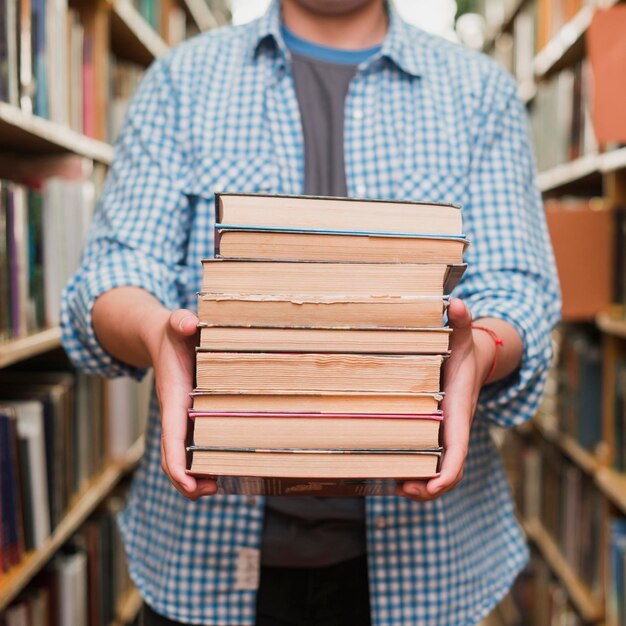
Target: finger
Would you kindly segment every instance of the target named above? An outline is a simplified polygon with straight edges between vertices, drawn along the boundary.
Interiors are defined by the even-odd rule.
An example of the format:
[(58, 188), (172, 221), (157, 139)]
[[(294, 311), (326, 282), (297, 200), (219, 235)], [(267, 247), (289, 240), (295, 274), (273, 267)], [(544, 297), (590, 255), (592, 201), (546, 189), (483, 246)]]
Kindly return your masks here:
[(182, 398), (169, 397), (168, 402), (175, 402), (174, 406), (167, 404), (162, 407), (162, 433), (163, 459), (166, 466), (168, 475), (173, 482), (178, 483), (186, 492), (193, 492), (197, 486), (196, 478), (186, 473), (186, 449), (187, 427), (186, 394), (183, 389)]
[(472, 319), (470, 311), (464, 302), (458, 298), (452, 298), (449, 303), (447, 311), (449, 325), (456, 330), (465, 330), (470, 331), (470, 326)]
[(421, 481), (415, 480), (413, 481), (406, 481), (399, 486), (398, 490), (400, 495), (411, 497), (423, 497), (428, 496), (426, 489), (426, 481)]
[(451, 488), (460, 481), (465, 460), (467, 453), (467, 445), (462, 442), (455, 442), (446, 447), (441, 469), (439, 476), (429, 480), (426, 486), (427, 493), (431, 495), (441, 495), (443, 491)]
[(186, 337), (194, 334), (197, 332), (198, 318), (192, 311), (185, 309), (177, 309), (171, 313), (169, 320), (170, 327), (175, 333)]

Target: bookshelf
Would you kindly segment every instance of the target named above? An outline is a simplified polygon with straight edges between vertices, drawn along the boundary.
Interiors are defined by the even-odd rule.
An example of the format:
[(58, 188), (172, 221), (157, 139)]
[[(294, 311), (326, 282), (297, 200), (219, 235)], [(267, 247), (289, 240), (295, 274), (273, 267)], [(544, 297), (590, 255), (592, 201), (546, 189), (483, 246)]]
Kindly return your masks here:
[(604, 609), (603, 604), (579, 578), (569, 565), (557, 546), (539, 520), (535, 518), (523, 522), (523, 527), (528, 538), (539, 550), (553, 572), (563, 584), (570, 598), (585, 621), (591, 623), (596, 623), (604, 618)]
[(122, 599), (117, 608), (115, 621), (111, 622), (110, 626), (125, 626), (133, 621), (141, 609), (143, 602), (141, 596), (136, 588), (131, 588)]
[[(614, 546), (611, 542), (612, 522), (626, 517), (626, 470), (623, 466), (619, 431), (624, 428), (623, 382), (626, 359), (626, 319), (624, 293), (620, 291), (613, 299), (619, 306), (607, 305), (595, 318), (567, 320), (559, 334), (561, 338), (582, 328), (596, 339), (600, 355), (596, 369), (602, 406), (593, 413), (601, 438), (594, 446), (583, 442), (582, 427), (572, 415), (573, 394), (568, 384), (583, 385), (579, 379), (562, 381), (572, 363), (553, 375), (544, 407), (528, 428), (520, 428), (511, 438), (521, 440), (524, 451), (516, 460), (521, 472), (540, 471), (539, 487), (529, 495), (528, 486), (518, 482), (518, 504), (524, 520), (523, 525), (529, 540), (560, 586), (581, 623), (617, 626), (622, 623), (616, 616), (613, 575)], [(578, 116), (593, 134), (591, 100), (593, 81), (584, 82), (591, 70), (587, 52), (586, 38), (596, 11), (625, 3), (619, 0), (527, 0), (508, 3), (503, 21), (489, 29), (484, 49), (506, 65), (517, 77), (520, 95), (528, 107), (538, 152), (539, 170), (537, 183), (546, 200), (567, 203), (571, 197), (587, 200), (599, 197), (605, 210), (626, 207), (626, 149), (618, 140), (603, 145), (586, 140), (585, 129), (571, 120)], [(593, 538), (579, 536), (578, 543), (593, 542), (599, 556), (599, 569), (592, 574), (584, 567), (584, 548), (572, 551), (572, 543), (563, 534), (568, 526), (568, 506), (585, 506), (568, 502), (577, 484), (578, 494), (593, 493), (598, 519)], [(520, 54), (516, 34), (529, 34), (528, 22), (533, 22), (534, 49), (531, 54)], [(550, 606), (550, 591), (536, 587), (537, 602)], [(534, 127), (543, 107), (548, 110), (548, 123)], [(619, 255), (613, 261), (613, 271), (623, 273), (626, 269)], [(547, 485), (550, 470), (558, 475), (557, 491)], [(551, 151), (549, 143), (570, 142), (559, 152)], [(519, 58), (530, 63), (530, 72), (519, 71)], [(576, 131), (584, 139), (578, 143), (573, 142)], [(580, 517), (588, 517), (584, 508), (579, 510)], [(615, 279), (616, 290), (624, 278)], [(550, 108), (559, 112), (550, 118)], [(569, 353), (560, 359), (572, 359)]]
[[(130, 0), (68, 0), (67, 29), (70, 34), (72, 20), (81, 22), (77, 31), (94, 37), (98, 63), (105, 63), (95, 68), (93, 90), (102, 101), (100, 108), (105, 112), (111, 101), (113, 90), (104, 82), (109, 75), (110, 54), (125, 63), (131, 63), (145, 69), (157, 58), (168, 52), (170, 37), (181, 37), (182, 32), (190, 34), (217, 27), (225, 23), (228, 15), (223, 0), (155, 0), (154, 6), (162, 7), (159, 20), (167, 35), (160, 33)], [(2, 172), (0, 178), (21, 183), (24, 178), (37, 180), (36, 172), (50, 157), (74, 155), (83, 163), (97, 194), (104, 173), (113, 160), (114, 148), (111, 141), (93, 138), (103, 136), (103, 131), (89, 132), (71, 121), (48, 119), (34, 113), (21, 102), (0, 100), (0, 159)], [(38, 548), (25, 552), (19, 562), (6, 571), (0, 571), (0, 622), (5, 611), (32, 583), (36, 585), (41, 571), (54, 560), (57, 553), (99, 515), (103, 514), (112, 498), (119, 500), (116, 489), (134, 470), (143, 454), (143, 438), (139, 437), (123, 455), (112, 453), (74, 496), (51, 533)], [(0, 370), (11, 367), (28, 368), (35, 358), (43, 367), (61, 360), (61, 330), (56, 324), (49, 324), (41, 329), (0, 341)], [(133, 622), (141, 609), (142, 599), (132, 584), (118, 599), (110, 626), (123, 626)], [(176, 11), (176, 30), (166, 19)]]
[(23, 111), (13, 105), (0, 101), (0, 151), (4, 153), (13, 153), (29, 155), (46, 155), (70, 153), (85, 157), (109, 166), (113, 158), (113, 147), (106, 143), (86, 136), (62, 125)]
[(26, 359), (34, 357), (57, 348), (61, 347), (61, 329), (58, 327), (53, 327), (32, 334), (22, 338), (16, 339), (0, 344), (0, 368), (3, 368)]
[(159, 34), (152, 29), (148, 23), (128, 0), (112, 0), (111, 9), (111, 39), (113, 51), (120, 57), (146, 67), (157, 58), (167, 53), (169, 47)]
[(15, 598), (50, 559), (54, 554), (72, 535), (95, 509), (108, 495), (124, 476), (134, 469), (143, 453), (143, 439), (139, 439), (128, 452), (124, 460), (111, 463), (97, 476), (90, 483), (77, 498), (66, 515), (41, 548), (26, 555), (19, 565), (13, 568), (4, 576), (0, 580), (0, 611), (4, 610), (11, 601)]

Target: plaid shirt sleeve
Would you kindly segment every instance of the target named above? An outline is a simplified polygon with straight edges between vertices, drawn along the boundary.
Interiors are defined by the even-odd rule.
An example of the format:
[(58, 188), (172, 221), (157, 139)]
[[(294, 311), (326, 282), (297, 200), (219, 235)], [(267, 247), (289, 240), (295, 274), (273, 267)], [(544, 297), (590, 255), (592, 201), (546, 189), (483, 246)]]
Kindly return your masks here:
[(484, 387), (480, 395), (477, 414), (503, 426), (516, 425), (532, 417), (538, 408), (552, 355), (550, 332), (560, 317), (560, 296), (554, 260), (547, 230), (542, 199), (535, 181), (535, 166), (528, 132), (526, 112), (517, 94), (517, 89), (511, 75), (494, 66), (486, 81), (482, 106), (484, 123), (476, 131), (469, 182), (469, 204), (464, 207), (464, 224), (472, 242), (467, 254), (468, 270), (454, 295), (465, 300), (474, 319), (489, 317), (502, 319), (514, 326), (522, 338), (524, 349), (521, 367), (506, 379)]
[(176, 111), (177, 101), (164, 62), (157, 62), (149, 71), (134, 99), (116, 148), (116, 156), (108, 176), (105, 190), (94, 216), (81, 266), (66, 287), (62, 301), (61, 323), (64, 346), (72, 361), (86, 371), (111, 377), (127, 375), (140, 379), (146, 371), (131, 367), (115, 359), (104, 350), (96, 338), (92, 324), (91, 310), (97, 297), (114, 288), (124, 286), (138, 286), (152, 294), (169, 309), (180, 307), (179, 282), (185, 278), (182, 263), (191, 219), (188, 201), (182, 190), (184, 185), (183, 158), (177, 138), (178, 126)]

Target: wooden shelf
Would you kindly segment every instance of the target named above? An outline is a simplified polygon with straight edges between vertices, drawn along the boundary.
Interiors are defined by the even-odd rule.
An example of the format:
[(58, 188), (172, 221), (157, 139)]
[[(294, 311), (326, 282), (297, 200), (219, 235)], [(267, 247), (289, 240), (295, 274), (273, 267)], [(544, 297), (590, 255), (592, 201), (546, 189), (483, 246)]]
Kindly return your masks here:
[(93, 478), (81, 494), (77, 496), (73, 505), (42, 547), (35, 551), (25, 555), (21, 563), (10, 570), (0, 579), (0, 612), (8, 605), (52, 557), (57, 550), (62, 546), (106, 497), (123, 476), (133, 469), (143, 454), (143, 438), (139, 438), (131, 448), (123, 460), (109, 464), (99, 475)]
[(489, 30), (492, 31), (487, 33), (483, 49), (488, 52), (494, 45), (496, 41), (502, 34), (511, 30), (514, 20), (529, 0), (517, 0), (513, 6), (511, 7), (500, 25)]
[(204, 0), (180, 0), (187, 13), (188, 13), (198, 28), (202, 31), (210, 30), (219, 26), (218, 20), (216, 19), (211, 10)]
[(157, 58), (167, 53), (169, 48), (159, 34), (155, 32), (149, 24), (128, 0), (111, 0), (111, 38), (112, 48), (115, 54), (120, 57), (147, 67)]
[(599, 329), (606, 334), (626, 339), (626, 319), (614, 317), (607, 313), (603, 313), (596, 316), (596, 324)]
[(536, 55), (533, 65), (534, 74), (537, 80), (543, 80), (559, 70), (571, 65), (584, 57), (585, 49), (584, 37), (593, 17), (594, 7), (590, 6), (583, 6), (574, 18), (562, 26), (558, 32), (548, 44)]
[(562, 583), (572, 603), (586, 622), (594, 623), (604, 619), (604, 607), (602, 602), (596, 598), (586, 584), (580, 579), (567, 562), (558, 547), (539, 520), (533, 519), (523, 523), (524, 529), (530, 541), (534, 543), (555, 575)]
[(609, 468), (602, 468), (596, 473), (595, 477), (596, 483), (605, 495), (626, 515), (626, 474), (618, 472)]
[(559, 431), (554, 427), (546, 425), (541, 418), (537, 418), (531, 422), (544, 438), (555, 445), (579, 467), (588, 474), (593, 476), (601, 466), (600, 461), (595, 455), (584, 448), (572, 437)]
[(134, 620), (141, 610), (143, 603), (142, 597), (137, 589), (133, 585), (122, 599), (118, 606), (117, 614), (115, 619), (109, 626), (126, 626)]
[(107, 164), (111, 163), (114, 151), (111, 145), (88, 137), (65, 126), (25, 112), (15, 106), (0, 101), (0, 151), (23, 154), (48, 154), (73, 153), (82, 156)]
[(547, 193), (559, 190), (567, 191), (571, 186), (595, 183), (600, 184), (602, 175), (623, 170), (626, 170), (626, 148), (620, 148), (600, 154), (593, 153), (554, 167), (539, 173), (537, 177), (538, 186), (543, 193)]
[(578, 184), (588, 181), (596, 180), (600, 184), (600, 166), (599, 155), (594, 153), (561, 165), (556, 166), (538, 174), (537, 180), (540, 190), (545, 193), (566, 187), (573, 184)]
[(61, 331), (59, 327), (47, 329), (19, 339), (15, 339), (4, 343), (0, 343), (0, 368), (2, 368), (25, 359), (30, 358), (57, 348), (61, 347)]

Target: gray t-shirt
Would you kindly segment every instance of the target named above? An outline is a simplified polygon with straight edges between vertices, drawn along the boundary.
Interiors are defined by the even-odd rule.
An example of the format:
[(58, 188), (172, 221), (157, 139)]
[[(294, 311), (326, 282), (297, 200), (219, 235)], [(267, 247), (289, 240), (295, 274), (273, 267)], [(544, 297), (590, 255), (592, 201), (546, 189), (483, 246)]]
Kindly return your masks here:
[[(269, 496), (267, 502), (261, 554), (263, 565), (290, 567), (316, 567), (329, 565), (353, 558), (366, 552), (365, 512), (365, 499), (356, 497), (347, 498), (299, 496)], [(347, 196), (344, 155), (344, 105), (350, 82), (356, 71), (356, 66), (334, 63), (292, 53), (295, 87), (301, 115), (304, 142), (305, 184), (304, 193), (310, 195)]]

